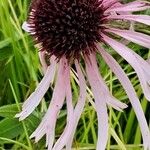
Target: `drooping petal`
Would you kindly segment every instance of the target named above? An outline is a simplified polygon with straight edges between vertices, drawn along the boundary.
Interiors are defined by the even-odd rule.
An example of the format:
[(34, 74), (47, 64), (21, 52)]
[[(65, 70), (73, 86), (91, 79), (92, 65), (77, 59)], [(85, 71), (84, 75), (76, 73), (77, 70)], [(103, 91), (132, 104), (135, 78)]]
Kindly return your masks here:
[(150, 25), (150, 16), (146, 15), (109, 15), (111, 16), (107, 16), (106, 19), (110, 20), (111, 19), (118, 19), (116, 20), (120, 19), (118, 20), (122, 19), (125, 20), (134, 21), (148, 25)]
[(106, 103), (115, 109), (120, 110), (118, 111), (123, 111), (121, 110), (127, 107), (127, 105), (119, 101), (114, 97), (110, 94), (109, 90), (106, 84), (102, 78), (99, 74), (98, 69), (96, 66), (97, 66), (96, 60), (94, 57), (90, 59), (93, 59), (93, 66), (92, 66), (94, 70), (95, 68), (95, 73), (97, 73), (97, 76), (99, 80), (98, 79), (97, 83), (98, 81), (101, 86), (101, 90), (105, 96), (106, 102)]
[(86, 70), (88, 78), (90, 84), (94, 95), (96, 107), (97, 116), (98, 120), (98, 136), (97, 149), (104, 150), (106, 146), (108, 137), (108, 118), (106, 102), (106, 94), (104, 90), (105, 90), (102, 84), (104, 84), (103, 83), (97, 74), (97, 71), (95, 69), (95, 63), (93, 63), (93, 59), (95, 58), (90, 58), (90, 60), (86, 59)]
[[(80, 89), (80, 94), (79, 99), (76, 105), (75, 109), (73, 113), (73, 116), (72, 114), (73, 106), (72, 108), (72, 103), (71, 98), (72, 100), (71, 96), (67, 101), (68, 105), (66, 105), (70, 107), (69, 110), (70, 110), (68, 114), (71, 114), (66, 118), (68, 118), (67, 125), (63, 133), (59, 139), (57, 140), (56, 144), (55, 144), (53, 149), (55, 150), (55, 149), (59, 150), (63, 148), (65, 144), (67, 150), (71, 150), (71, 147), (73, 139), (74, 134), (78, 123), (79, 119), (84, 107), (85, 102), (86, 90), (86, 86), (83, 74), (82, 73), (79, 65), (77, 61), (75, 62), (79, 78), (80, 86), (81, 86)], [(69, 90), (70, 92), (70, 96), (71, 94), (71, 87), (67, 90), (67, 94)], [(69, 99), (70, 105), (68, 102)]]
[(117, 7), (118, 6), (111, 8), (107, 9), (105, 13), (116, 11), (117, 12), (131, 12), (140, 11), (150, 8), (150, 3), (146, 1), (133, 1), (135, 2), (126, 3), (128, 4), (121, 5)]
[(115, 109), (119, 111), (123, 111), (121, 110), (127, 108), (127, 105), (126, 104), (121, 102), (113, 97), (110, 96), (108, 100), (107, 98), (107, 104)]
[(104, 8), (104, 9), (108, 9), (110, 7), (114, 7), (118, 2), (119, 4), (119, 0), (108, 0), (110, 1), (106, 0), (102, 0), (102, 4)]
[(55, 136), (55, 128), (56, 122), (60, 109), (62, 108), (65, 97), (66, 85), (67, 85), (66, 78), (67, 73), (68, 75), (69, 66), (67, 64), (67, 60), (63, 58), (62, 58), (59, 64), (58, 75), (57, 74), (57, 79), (53, 94), (52, 99), (50, 103), (50, 105), (42, 121), (38, 127), (33, 133), (31, 136), (31, 138), (35, 137), (35, 139), (36, 143), (39, 139), (41, 139), (44, 134), (46, 134), (46, 145), (48, 145), (48, 149), (50, 149), (52, 148)]
[(137, 74), (141, 84), (143, 91), (144, 94), (148, 101), (149, 99), (150, 101), (150, 74), (149, 69), (150, 71), (150, 65), (138, 55), (133, 51), (124, 45), (103, 34), (102, 34), (104, 41), (108, 44), (124, 58), (134, 69)]
[(68, 141), (67, 140), (66, 148), (67, 150), (71, 150), (71, 146), (72, 146), (73, 139), (77, 126), (79, 120), (85, 104), (86, 94), (86, 85), (85, 81), (84, 76), (80, 68), (80, 66), (78, 62), (76, 61), (75, 60), (75, 64), (77, 71), (79, 81), (80, 93), (77, 103), (74, 110), (74, 119), (72, 123), (73, 123), (73, 127), (71, 132), (70, 130), (71, 134)]
[(64, 146), (65, 146), (68, 141), (69, 139), (70, 141), (70, 136), (73, 128), (74, 118), (74, 114), (73, 116), (74, 111), (72, 99), (72, 95), (70, 81), (70, 73), (69, 70), (67, 75), (66, 73), (66, 82), (67, 80), (66, 87), (66, 95), (67, 111), (67, 123), (65, 128), (63, 132), (59, 138), (56, 142), (53, 148), (53, 150), (62, 150)]
[(22, 107), (22, 111), (19, 113), (15, 115), (17, 116), (14, 116), (19, 118), (19, 120), (22, 120), (29, 116), (39, 104), (49, 87), (51, 82), (52, 82), (55, 74), (56, 61), (53, 60), (53, 61), (49, 67), (48, 67), (46, 72), (42, 80), (39, 84), (35, 90), (24, 103)]
[[(108, 131), (108, 121), (107, 108), (106, 104), (113, 104), (115, 105), (115, 108), (120, 109), (126, 108), (127, 105), (124, 104), (120, 102), (116, 103), (117, 100), (111, 95), (110, 94), (109, 90), (101, 76), (100, 77), (99, 72), (98, 70), (95, 56), (90, 55), (87, 59), (86, 57), (86, 68), (88, 79), (90, 83), (94, 96), (95, 100), (96, 108), (98, 119), (98, 125), (99, 129), (98, 134), (98, 140), (97, 149), (101, 149), (101, 150), (105, 149), (107, 141)], [(114, 105), (110, 105), (112, 106)]]
[(104, 31), (111, 32), (120, 36), (122, 36), (122, 37), (127, 39), (128, 40), (138, 44), (145, 47), (150, 48), (150, 36), (137, 32), (129, 30), (121, 30), (113, 28), (109, 28), (111, 29), (107, 29)]
[(30, 25), (25, 21), (22, 25), (22, 29), (27, 32), (30, 33), (31, 31)]
[(150, 133), (149, 128), (146, 121), (141, 105), (138, 99), (135, 91), (130, 81), (127, 76), (119, 65), (111, 55), (109, 54), (99, 46), (97, 44), (97, 47), (100, 53), (110, 68), (115, 74), (121, 83), (125, 90), (129, 98), (135, 112), (141, 129), (141, 131), (143, 138), (144, 148), (146, 149), (150, 149)]

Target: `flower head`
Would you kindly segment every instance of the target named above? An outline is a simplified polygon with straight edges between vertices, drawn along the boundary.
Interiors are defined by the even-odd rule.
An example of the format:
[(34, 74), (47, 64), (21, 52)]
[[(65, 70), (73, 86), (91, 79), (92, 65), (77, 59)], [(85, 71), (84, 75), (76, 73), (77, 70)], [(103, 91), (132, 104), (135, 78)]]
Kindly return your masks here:
[[(116, 35), (145, 47), (150, 48), (150, 36), (134, 31), (134, 22), (144, 23), (142, 24), (150, 25), (150, 17), (146, 15), (133, 15), (132, 12), (140, 11), (150, 8), (150, 3), (145, 1), (134, 1), (127, 4), (123, 4), (118, 0), (33, 0), (30, 7), (30, 11), (27, 22), (23, 23), (23, 28), (32, 35), (40, 51), (39, 54), (42, 66), (45, 74), (41, 82), (35, 90), (22, 106), (22, 111), (15, 116), (22, 120), (29, 116), (38, 105), (52, 82), (56, 73), (56, 80), (53, 95), (48, 109), (41, 123), (31, 136), (31, 138), (34, 137), (36, 142), (40, 140), (45, 133), (46, 135), (46, 144), (49, 150), (61, 150), (65, 145), (67, 149), (71, 149), (74, 134), (80, 117), (84, 107), (86, 96), (86, 82), (80, 66), (80, 59), (84, 60), (86, 69), (87, 77), (94, 95), (94, 101), (98, 119), (98, 133), (97, 150), (104, 150), (107, 144), (108, 132), (108, 120), (107, 107), (110, 106), (120, 111), (128, 106), (118, 100), (110, 93), (108, 88), (99, 72), (96, 58), (96, 54), (100, 54), (110, 68), (118, 78), (125, 90), (129, 98), (139, 122), (143, 139), (143, 144), (145, 149), (150, 149), (150, 132), (140, 103), (133, 87), (127, 76), (116, 61), (103, 47), (103, 45), (109, 45), (131, 65), (137, 74), (141, 84), (145, 97), (150, 101), (150, 64), (129, 48), (120, 40), (115, 39)], [(63, 133), (55, 143), (55, 128), (58, 115), (66, 99), (67, 109), (67, 123)], [(78, 75), (80, 91), (77, 103), (74, 107), (72, 101), (72, 96), (70, 80), (70, 69), (72, 64), (74, 64)], [(49, 56), (50, 65), (47, 66), (45, 55)], [(125, 23), (127, 26), (121, 26), (121, 23)], [(117, 23), (117, 27), (113, 26)]]

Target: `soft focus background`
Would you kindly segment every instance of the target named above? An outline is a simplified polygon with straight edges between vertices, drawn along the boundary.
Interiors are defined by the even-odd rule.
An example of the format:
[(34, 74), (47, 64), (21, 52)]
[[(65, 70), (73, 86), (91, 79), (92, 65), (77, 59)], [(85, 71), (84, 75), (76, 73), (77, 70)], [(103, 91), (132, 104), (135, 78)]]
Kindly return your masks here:
[[(17, 150), (42, 150), (45, 146), (45, 137), (37, 144), (34, 143), (34, 139), (30, 140), (29, 136), (35, 129), (38, 125), (47, 108), (48, 105), (51, 98), (53, 86), (49, 91), (38, 108), (24, 121), (20, 122), (13, 117), (19, 110), (20, 112), (22, 102), (33, 92), (42, 77), (42, 71), (38, 56), (38, 50), (34, 48), (34, 44), (31, 37), (21, 29), (21, 25), (26, 19), (30, 0), (0, 0), (0, 150), (8, 149)], [(141, 150), (141, 135), (137, 120), (127, 97), (119, 82), (99, 56), (98, 57), (101, 69), (100, 70), (106, 82), (114, 96), (120, 100), (128, 104), (128, 108), (123, 111), (125, 112), (118, 112), (111, 108), (108, 109), (110, 126), (109, 133), (109, 137), (107, 149), (121, 150)], [(75, 136), (73, 145), (74, 149), (85, 150), (95, 149), (97, 138), (97, 120), (95, 111), (89, 101), (92, 98), (90, 88), (88, 92), (86, 105), (78, 126)], [(109, 51), (122, 66), (132, 82), (143, 107), (148, 123), (150, 119), (150, 103), (147, 102), (143, 96), (138, 79), (133, 70), (123, 59), (112, 50)], [(62, 132), (66, 122), (66, 112), (64, 107), (58, 120), (56, 131), (56, 139)], [(129, 47), (135, 51), (145, 59), (149, 58), (150, 54), (149, 50), (134, 44), (130, 42)], [(73, 95), (73, 99), (78, 98), (78, 87), (74, 75), (72, 75), (71, 79)], [(137, 25), (135, 30), (150, 34), (150, 28), (141, 25)], [(140, 13), (150, 14), (150, 10), (148, 10)], [(123, 3), (131, 0), (124, 0)]]

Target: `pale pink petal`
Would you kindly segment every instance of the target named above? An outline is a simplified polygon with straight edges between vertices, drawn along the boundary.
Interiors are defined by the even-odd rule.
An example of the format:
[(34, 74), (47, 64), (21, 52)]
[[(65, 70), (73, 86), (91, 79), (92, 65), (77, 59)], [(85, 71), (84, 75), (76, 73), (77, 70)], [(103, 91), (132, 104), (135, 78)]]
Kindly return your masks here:
[(126, 39), (138, 44), (145, 47), (150, 48), (150, 36), (137, 32), (136, 32), (129, 30), (122, 30), (111, 28), (110, 29), (106, 29), (105, 31), (114, 33), (118, 35), (124, 37), (122, 38), (126, 38)]
[(110, 7), (114, 7), (112, 6), (116, 5), (116, 3), (119, 3), (119, 0), (108, 0), (110, 1), (106, 0), (102, 0), (102, 4), (105, 10), (106, 9)]
[(50, 103), (50, 105), (42, 121), (39, 126), (33, 133), (31, 136), (31, 138), (35, 137), (36, 143), (45, 133), (46, 135), (46, 145), (48, 145), (48, 149), (50, 149), (52, 148), (55, 136), (55, 128), (56, 122), (60, 109), (62, 108), (65, 97), (66, 85), (67, 85), (66, 78), (67, 73), (68, 75), (69, 66), (67, 64), (67, 60), (64, 58), (62, 58), (60, 62), (58, 72), (56, 84), (54, 90), (52, 99)]
[(71, 132), (70, 130), (71, 134), (68, 141), (67, 140), (66, 149), (69, 150), (70, 150), (72, 145), (73, 139), (75, 132), (75, 131), (77, 127), (78, 122), (80, 118), (81, 114), (83, 111), (85, 103), (86, 95), (86, 85), (84, 77), (82, 71), (81, 71), (79, 63), (76, 61), (75, 60), (75, 65), (76, 67), (79, 80), (80, 93), (76, 106), (74, 110), (74, 120), (72, 120), (73, 122), (72, 121), (73, 127)]
[(150, 58), (148, 58), (147, 61), (150, 65)]
[(17, 113), (15, 117), (19, 117), (19, 120), (22, 120), (29, 116), (39, 104), (49, 87), (51, 82), (52, 82), (55, 74), (55, 69), (56, 63), (54, 60), (51, 65), (48, 67), (46, 72), (42, 80), (39, 84), (35, 90), (24, 103), (22, 107), (22, 111), (18, 114)]
[(133, 1), (135, 2), (126, 3), (128, 4), (121, 5), (117, 7), (118, 6), (111, 8), (107, 9), (105, 13), (116, 11), (118, 12), (122, 11), (120, 12), (131, 12), (140, 11), (150, 8), (150, 3), (146, 1)]
[(100, 53), (104, 59), (107, 64), (108, 64), (110, 68), (115, 74), (121, 83), (125, 90), (129, 98), (135, 112), (140, 125), (141, 131), (143, 138), (144, 148), (146, 149), (150, 149), (150, 133), (149, 128), (146, 121), (141, 105), (138, 99), (134, 89), (132, 85), (127, 76), (119, 65), (111, 55), (109, 54), (99, 46), (97, 44), (97, 47)]
[(125, 20), (134, 21), (148, 25), (150, 25), (150, 16), (146, 15), (111, 15), (105, 18), (109, 20), (112, 19), (116, 19), (119, 20), (117, 19), (121, 20), (119, 19)]
[(108, 44), (116, 51), (133, 67), (139, 78), (144, 94), (147, 99), (150, 100), (150, 74), (149, 69), (150, 71), (150, 65), (145, 61), (138, 55), (133, 51), (124, 45), (103, 34), (102, 34), (104, 41)]
[(66, 77), (65, 75), (67, 83), (66, 84), (66, 95), (67, 111), (67, 123), (65, 128), (63, 132), (59, 138), (56, 142), (53, 148), (53, 150), (60, 150), (65, 146), (68, 141), (69, 139), (70, 141), (70, 136), (73, 128), (74, 122), (74, 114), (73, 116), (74, 111), (72, 99), (72, 95), (70, 83), (70, 73), (69, 70), (67, 75), (66, 73)]
[(115, 109), (119, 111), (123, 111), (121, 110), (127, 108), (127, 105), (126, 104), (121, 102), (113, 97), (110, 96), (107, 100), (107, 104)]
[(105, 150), (106, 144), (107, 144), (108, 134), (108, 118), (106, 102), (106, 97), (105, 90), (101, 84), (102, 83), (103, 85), (103, 82), (97, 74), (96, 66), (95, 65), (95, 61), (93, 57), (91, 57), (90, 60), (86, 59), (86, 68), (88, 79), (92, 89), (94, 95), (96, 107), (97, 116), (98, 120), (98, 136), (97, 149), (101, 150)]
[(31, 31), (30, 25), (26, 22), (25, 21), (22, 25), (22, 29), (25, 30), (25, 31), (30, 33)]
[[(72, 108), (72, 103), (71, 99), (72, 99), (70, 96), (70, 100), (68, 98), (67, 101), (68, 104), (67, 107), (69, 106), (70, 108), (70, 113), (67, 114), (71, 114), (66, 118), (68, 118), (67, 125), (63, 133), (54, 146), (53, 150), (54, 149), (58, 149), (56, 150), (62, 149), (67, 143), (66, 149), (71, 149), (72, 139), (73, 141), (73, 136), (75, 132), (75, 130), (81, 114), (83, 110), (85, 102), (86, 91), (86, 87), (84, 78), (78, 63), (77, 62), (76, 60), (76, 65), (77, 71), (79, 75), (79, 82), (82, 81), (80, 84), (82, 87), (80, 87), (80, 92), (79, 101), (78, 101), (76, 106), (75, 109), (74, 113), (72, 115), (73, 106)], [(69, 90), (71, 95), (71, 90), (70, 88), (72, 87), (69, 87), (68, 91), (69, 93)], [(70, 104), (68, 102), (68, 100), (69, 100)], [(69, 83), (68, 84), (69, 86)]]
[(95, 74), (96, 72), (99, 79), (97, 82), (99, 82), (99, 83), (101, 86), (101, 90), (105, 96), (106, 102), (107, 104), (116, 109), (120, 111), (123, 111), (121, 110), (127, 107), (127, 105), (119, 101), (111, 95), (107, 86), (103, 79), (100, 75), (98, 70), (96, 61), (94, 57), (92, 58), (94, 59), (90, 58), (93, 60), (93, 69), (95, 69)]

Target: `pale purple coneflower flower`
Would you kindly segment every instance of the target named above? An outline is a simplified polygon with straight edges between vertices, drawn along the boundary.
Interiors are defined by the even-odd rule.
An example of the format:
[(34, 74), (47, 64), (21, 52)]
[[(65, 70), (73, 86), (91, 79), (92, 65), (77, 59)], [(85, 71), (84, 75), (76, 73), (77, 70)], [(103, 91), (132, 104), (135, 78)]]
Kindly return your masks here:
[[(150, 64), (129, 48), (120, 40), (116, 40), (114, 35), (116, 35), (150, 49), (150, 36), (134, 31), (134, 23), (139, 22), (150, 26), (150, 17), (146, 15), (133, 15), (132, 12), (141, 11), (150, 8), (150, 3), (145, 1), (134, 1), (127, 4), (123, 4), (117, 0), (33, 0), (31, 4), (28, 20), (23, 24), (23, 28), (33, 36), (40, 51), (39, 54), (41, 63), (43, 67), (44, 75), (43, 79), (35, 90), (22, 106), (22, 111), (15, 116), (22, 120), (29, 116), (39, 104), (53, 80), (56, 73), (56, 80), (53, 95), (48, 109), (41, 123), (31, 136), (32, 139), (34, 136), (37, 143), (46, 133), (46, 144), (49, 150), (60, 150), (66, 146), (66, 150), (71, 149), (73, 138), (79, 119), (84, 107), (86, 96), (86, 85), (80, 64), (80, 59), (84, 60), (86, 68), (87, 78), (92, 89), (95, 101), (94, 101), (98, 119), (98, 133), (97, 150), (104, 150), (106, 146), (108, 137), (108, 120), (107, 107), (110, 106), (120, 111), (128, 106), (113, 97), (99, 72), (96, 59), (96, 54), (100, 54), (107, 64), (117, 77), (126, 91), (137, 117), (140, 127), (143, 139), (143, 145), (145, 150), (150, 148), (150, 132), (140, 103), (133, 87), (127, 76), (113, 57), (108, 52), (104, 50), (103, 45), (109, 45), (131, 65), (137, 74), (145, 96), (150, 101)], [(66, 126), (62, 134), (55, 143), (55, 128), (58, 115), (64, 103), (66, 99), (67, 109), (67, 121)], [(76, 105), (73, 107), (70, 79), (70, 69), (72, 64), (74, 64), (78, 75), (80, 91), (78, 100)], [(49, 56), (50, 65), (47, 66), (45, 55)], [(127, 26), (119, 26), (119, 23), (125, 23)], [(114, 27), (115, 23), (118, 23), (117, 27)]]

